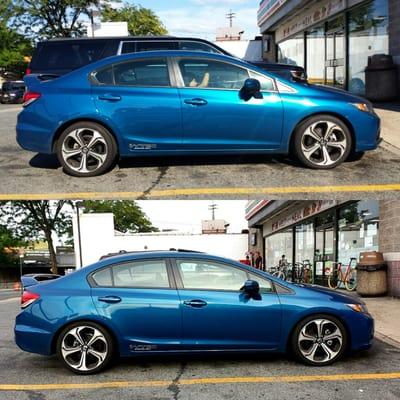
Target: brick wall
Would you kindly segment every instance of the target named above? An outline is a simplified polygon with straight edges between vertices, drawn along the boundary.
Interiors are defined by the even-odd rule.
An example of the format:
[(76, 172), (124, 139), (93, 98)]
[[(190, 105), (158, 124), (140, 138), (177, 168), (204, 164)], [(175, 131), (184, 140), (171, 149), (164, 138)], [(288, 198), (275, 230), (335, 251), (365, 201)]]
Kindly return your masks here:
[(400, 201), (394, 200), (381, 200), (380, 205), (379, 241), (379, 250), (383, 253), (388, 265), (388, 288), (389, 295), (400, 297)]

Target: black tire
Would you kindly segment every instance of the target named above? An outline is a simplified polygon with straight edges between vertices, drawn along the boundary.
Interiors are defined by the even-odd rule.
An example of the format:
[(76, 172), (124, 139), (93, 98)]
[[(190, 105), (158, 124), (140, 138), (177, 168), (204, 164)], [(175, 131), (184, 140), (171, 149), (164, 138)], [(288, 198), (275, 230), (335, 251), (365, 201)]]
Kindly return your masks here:
[[(324, 114), (320, 114), (307, 119), (298, 125), (294, 133), (292, 150), (297, 159), (304, 165), (313, 169), (331, 169), (336, 167), (346, 160), (349, 156), (352, 148), (352, 136), (349, 129), (343, 121), (333, 116)], [(343, 152), (336, 148), (329, 147), (333, 153), (332, 162), (326, 165), (319, 163), (315, 160), (320, 157), (307, 158), (303, 151), (302, 143), (303, 144), (305, 140), (314, 140), (309, 137), (308, 139), (305, 138), (305, 134), (308, 128), (321, 121), (321, 126), (323, 129), (325, 121), (326, 122), (334, 123), (339, 129), (335, 135), (342, 135), (346, 143), (345, 148)], [(322, 149), (319, 154), (317, 149), (312, 155), (321, 155), (322, 159)]]
[[(109, 332), (104, 328), (100, 325), (94, 322), (88, 321), (80, 321), (71, 324), (65, 327), (59, 335), (57, 339), (56, 346), (56, 353), (58, 357), (65, 367), (77, 374), (82, 375), (88, 375), (95, 374), (107, 368), (111, 363), (114, 357), (115, 353), (115, 347), (113, 339)], [(90, 327), (96, 329), (101, 332), (106, 342), (106, 348), (107, 354), (101, 364), (96, 367), (92, 369), (86, 370), (82, 370), (75, 368), (67, 362), (62, 353), (62, 345), (63, 341), (69, 332), (73, 329), (80, 327)]]
[[(335, 362), (339, 360), (343, 356), (346, 351), (348, 343), (348, 335), (344, 325), (339, 319), (333, 316), (324, 314), (317, 314), (308, 317), (298, 323), (293, 332), (290, 341), (290, 348), (296, 358), (301, 362), (308, 365), (317, 366), (325, 366), (330, 365)], [(330, 321), (336, 325), (340, 331), (342, 337), (342, 341), (340, 349), (334, 357), (328, 360), (324, 361), (313, 361), (305, 357), (300, 349), (299, 340), (299, 336), (301, 331), (307, 324), (316, 319), (322, 319)]]
[[(70, 126), (63, 131), (56, 142), (55, 148), (58, 159), (64, 170), (68, 175), (79, 177), (91, 177), (100, 175), (106, 172), (114, 165), (118, 153), (116, 141), (112, 134), (102, 125), (89, 121), (81, 121)], [(99, 161), (93, 157), (89, 158), (92, 162), (91, 166), (88, 165), (87, 171), (83, 172), (78, 170), (79, 166), (79, 155), (74, 158), (72, 157), (68, 158), (69, 162), (63, 157), (63, 146), (70, 146), (70, 139), (69, 135), (76, 130), (82, 130), (82, 137), (90, 143), (90, 136), (91, 132), (95, 132), (101, 136), (102, 141), (97, 142), (96, 146), (101, 146), (100, 153), (105, 158), (101, 165)], [(85, 149), (89, 157), (88, 148)], [(100, 166), (96, 167), (96, 162)], [(85, 134), (87, 131), (87, 140)], [(73, 163), (77, 165), (72, 166)], [(79, 147), (78, 143), (75, 144)]]

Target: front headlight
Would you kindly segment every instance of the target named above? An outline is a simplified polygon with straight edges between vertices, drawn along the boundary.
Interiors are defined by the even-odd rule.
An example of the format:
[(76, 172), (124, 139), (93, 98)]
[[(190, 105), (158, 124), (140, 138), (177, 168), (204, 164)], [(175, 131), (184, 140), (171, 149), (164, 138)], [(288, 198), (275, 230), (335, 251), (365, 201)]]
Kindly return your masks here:
[(355, 303), (357, 304), (345, 304), (354, 311), (360, 313), (368, 313), (367, 305), (363, 304)]
[(350, 103), (360, 111), (370, 113), (374, 113), (373, 107), (371, 103)]

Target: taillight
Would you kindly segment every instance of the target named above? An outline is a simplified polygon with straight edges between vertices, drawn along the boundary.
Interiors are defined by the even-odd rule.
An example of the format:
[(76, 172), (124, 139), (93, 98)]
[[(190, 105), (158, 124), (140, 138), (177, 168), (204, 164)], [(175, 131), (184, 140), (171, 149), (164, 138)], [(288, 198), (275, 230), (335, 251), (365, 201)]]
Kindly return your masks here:
[(25, 107), (41, 97), (41, 94), (36, 92), (25, 91), (23, 98), (23, 107)]
[(22, 295), (21, 298), (21, 308), (25, 308), (40, 298), (40, 295), (37, 294), (29, 291), (25, 290)]
[(31, 69), (28, 67), (26, 70), (25, 74), (28, 75), (32, 73)]

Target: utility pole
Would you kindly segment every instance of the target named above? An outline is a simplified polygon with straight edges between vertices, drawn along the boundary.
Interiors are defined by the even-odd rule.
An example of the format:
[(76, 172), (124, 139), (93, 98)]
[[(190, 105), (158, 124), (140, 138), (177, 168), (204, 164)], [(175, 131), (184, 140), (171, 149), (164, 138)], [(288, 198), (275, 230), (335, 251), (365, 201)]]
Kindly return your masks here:
[(214, 203), (211, 203), (213, 204), (209, 205), (208, 209), (212, 212), (212, 220), (215, 220), (215, 209), (216, 211), (218, 209), (218, 205)]
[(230, 22), (230, 26), (232, 29), (233, 23), (233, 19), (236, 18), (236, 13), (232, 12), (232, 9), (230, 9), (230, 11), (227, 15), (226, 13), (226, 17)]

